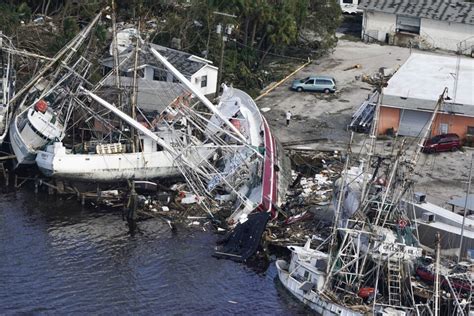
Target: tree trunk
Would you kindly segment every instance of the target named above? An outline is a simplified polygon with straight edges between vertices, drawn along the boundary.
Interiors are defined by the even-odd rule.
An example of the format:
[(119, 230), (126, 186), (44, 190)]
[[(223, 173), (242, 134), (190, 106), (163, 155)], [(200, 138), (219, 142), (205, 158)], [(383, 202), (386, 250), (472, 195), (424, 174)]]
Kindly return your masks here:
[(264, 42), (265, 42), (267, 36), (267, 32), (266, 34), (265, 32), (261, 39), (257, 47), (257, 51), (258, 50), (260, 51), (262, 48)]
[(259, 68), (262, 64), (263, 65), (264, 60), (268, 54), (271, 49), (272, 49), (273, 45), (274, 44), (270, 44), (269, 46), (264, 53), (261, 58), (259, 62)]
[(45, 7), (44, 8), (43, 14), (46, 16), (48, 15), (48, 12), (51, 0), (48, 0)]
[(244, 39), (243, 43), (245, 47), (246, 46), (248, 45), (248, 34), (250, 21), (250, 17), (248, 16), (245, 17), (244, 34)]
[(255, 18), (253, 24), (252, 30), (251, 41), (250, 46), (253, 47), (254, 47), (254, 45), (256, 33), (257, 28), (258, 24), (258, 20), (259, 19)]

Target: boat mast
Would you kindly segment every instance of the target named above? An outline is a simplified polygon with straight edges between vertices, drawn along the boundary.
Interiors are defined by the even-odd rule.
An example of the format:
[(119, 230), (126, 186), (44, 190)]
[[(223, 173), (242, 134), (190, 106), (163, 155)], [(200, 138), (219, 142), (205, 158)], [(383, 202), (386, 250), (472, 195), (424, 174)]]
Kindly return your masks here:
[[(65, 60), (71, 59), (73, 53), (77, 51), (78, 47), (82, 44), (87, 34), (91, 31), (92, 27), (96, 24), (102, 15), (104, 11), (108, 9), (108, 7), (99, 12), (92, 22), (90, 23), (88, 27), (76, 35), (74, 39), (69, 42), (64, 48), (60, 50), (50, 62), (44, 67), (26, 84), (23, 87), (19, 92), (14, 95), (10, 101), (12, 103), (22, 96), (26, 92), (30, 90), (45, 74), (48, 70), (54, 66), (68, 51), (69, 53)], [(16, 107), (12, 113), (14, 113), (18, 107)]]
[(177, 157), (178, 153), (167, 143), (162, 140), (162, 139), (133, 119), (128, 115), (117, 108), (113, 105), (109, 103), (92, 92), (80, 86), (79, 89), (89, 96), (97, 102), (109, 110), (114, 113), (133, 127), (139, 130), (152, 139), (169, 152), (174, 156)]
[(330, 254), (328, 258), (327, 271), (325, 272), (329, 275), (332, 271), (334, 267), (331, 262), (334, 253), (334, 259), (335, 257), (334, 264), (337, 260), (336, 259), (337, 250), (336, 249), (336, 244), (338, 231), (338, 227), (339, 217), (341, 210), (343, 202), (343, 197), (345, 192), (349, 166), (351, 150), (351, 145), (353, 137), (354, 132), (351, 132), (351, 134), (346, 156), (345, 165), (344, 164), (342, 183), (339, 191), (337, 208), (336, 208), (334, 216), (334, 220), (329, 250)]
[(473, 162), (474, 158), (474, 154), (472, 154), (471, 158), (471, 162), (468, 180), (468, 184), (465, 201), (463, 217), (462, 223), (460, 240), (459, 251), (457, 261), (461, 261), (461, 257), (463, 241), (464, 233), (465, 221), (467, 214), (467, 212), (468, 208), (467, 208), (471, 185), (472, 176)]
[(222, 115), (210, 101), (186, 78), (170, 63), (168, 62), (166, 58), (159, 53), (152, 47), (150, 47), (150, 50), (155, 57), (170, 71), (179, 79), (179, 81), (185, 85), (211, 112), (221, 119), (226, 126), (237, 135), (244, 144), (247, 143), (246, 139), (240, 132), (229, 120), (222, 116)]
[[(111, 0), (111, 4), (112, 10), (111, 14), (112, 26), (112, 34), (113, 38), (112, 43), (112, 51), (114, 62), (115, 84), (118, 89), (121, 87), (120, 83), (119, 62), (119, 58), (118, 47), (117, 36), (116, 19), (115, 0)], [(121, 104), (120, 100), (121, 96), (121, 94), (119, 94), (119, 104)]]
[(416, 164), (418, 160), (420, 154), (423, 148), (425, 142), (428, 138), (431, 131), (431, 128), (433, 124), (438, 112), (443, 104), (444, 104), (444, 101), (447, 97), (448, 89), (449, 88), (445, 87), (441, 95), (440, 95), (433, 111), (433, 113), (427, 126), (424, 132), (423, 136), (420, 140), (414, 153), (411, 162), (413, 168)]
[(434, 316), (439, 316), (439, 289), (440, 259), (440, 235), (438, 231), (435, 236), (436, 247), (436, 251), (435, 272), (435, 280), (434, 299)]
[[(132, 119), (136, 120), (137, 93), (137, 79), (138, 71), (137, 66), (138, 68), (139, 50), (140, 28), (141, 24), (139, 19), (138, 23), (138, 27), (137, 32), (138, 34), (136, 38), (136, 44), (134, 54), (134, 70), (132, 87), (131, 106), (131, 115)], [(135, 129), (131, 129), (132, 148), (132, 152), (135, 152), (137, 149), (137, 142), (136, 133)]]
[[(407, 166), (410, 171), (413, 172), (415, 168), (419, 158), (421, 152), (424, 146), (425, 142), (428, 138), (431, 132), (432, 127), (438, 112), (443, 104), (444, 104), (444, 100), (448, 98), (447, 94), (449, 88), (445, 87), (442, 93), (439, 97), (437, 102), (434, 108), (433, 113), (427, 125), (422, 138), (420, 140), (413, 154), (412, 159), (408, 162)], [(404, 190), (401, 190), (398, 195), (399, 196), (394, 197), (392, 203), (398, 203), (404, 193)], [(401, 186), (402, 188), (406, 188), (406, 186), (409, 182), (408, 177), (404, 177), (403, 182)]]
[(379, 89), (377, 90), (378, 94), (377, 102), (373, 119), (373, 122), (371, 127), (370, 140), (367, 155), (367, 160), (364, 165), (362, 169), (363, 175), (363, 179), (360, 202), (364, 201), (367, 188), (368, 180), (369, 175), (368, 174), (370, 164), (375, 148), (378, 129), (378, 118), (380, 114), (380, 107), (382, 96), (382, 85), (381, 83)]

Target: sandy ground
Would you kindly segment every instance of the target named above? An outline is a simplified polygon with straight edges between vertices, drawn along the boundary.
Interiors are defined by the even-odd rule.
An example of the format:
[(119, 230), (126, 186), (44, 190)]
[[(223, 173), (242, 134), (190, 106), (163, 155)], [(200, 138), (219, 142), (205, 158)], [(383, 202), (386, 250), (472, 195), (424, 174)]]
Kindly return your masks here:
[[(310, 147), (314, 149), (323, 149), (346, 150), (350, 134), (346, 128), (350, 121), (352, 114), (367, 97), (373, 87), (367, 83), (357, 80), (355, 76), (371, 75), (379, 71), (380, 67), (395, 68), (401, 65), (409, 56), (410, 50), (406, 48), (340, 40), (333, 53), (313, 62), (284, 83), (257, 102), (260, 108), (270, 108), (264, 114), (272, 127), (275, 134), (282, 143), (287, 145), (296, 143), (300, 146)], [(416, 181), (415, 191), (426, 193), (428, 201), (441, 206), (446, 206), (446, 201), (454, 197), (464, 196), (466, 189), (472, 150), (466, 148), (460, 152), (428, 155), (422, 154), (418, 164), (418, 169), (414, 177)], [(298, 93), (290, 90), (291, 81), (297, 78), (303, 78), (312, 74), (329, 75), (336, 79), (338, 92), (326, 95), (321, 93), (307, 92)], [(356, 134), (354, 151), (361, 151), (366, 139), (365, 135)], [(290, 126), (286, 128), (285, 112), (289, 110), (293, 113), (293, 117)], [(362, 65), (359, 69), (343, 70), (356, 64)], [(380, 141), (378, 147), (384, 149), (386, 141)]]

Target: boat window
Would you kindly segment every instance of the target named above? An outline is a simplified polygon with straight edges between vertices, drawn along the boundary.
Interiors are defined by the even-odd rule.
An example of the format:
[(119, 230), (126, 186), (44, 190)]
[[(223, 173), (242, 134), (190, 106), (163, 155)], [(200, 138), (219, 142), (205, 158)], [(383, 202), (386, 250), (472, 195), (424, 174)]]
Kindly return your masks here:
[(310, 275), (308, 271), (305, 271), (304, 274), (304, 279), (306, 280), (310, 280)]
[(315, 266), (317, 269), (322, 271), (326, 271), (327, 265), (327, 261), (322, 259), (321, 260), (317, 260), (315, 264)]

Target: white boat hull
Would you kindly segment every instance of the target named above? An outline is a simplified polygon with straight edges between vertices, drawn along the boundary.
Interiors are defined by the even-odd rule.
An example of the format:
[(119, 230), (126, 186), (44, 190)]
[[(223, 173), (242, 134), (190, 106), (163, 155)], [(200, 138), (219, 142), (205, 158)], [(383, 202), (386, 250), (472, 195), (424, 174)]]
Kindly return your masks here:
[(305, 292), (299, 288), (304, 284), (292, 277), (288, 271), (288, 263), (283, 260), (277, 260), (276, 263), (279, 279), (283, 286), (295, 296), (299, 300), (316, 312), (323, 316), (332, 316), (336, 315), (345, 316), (362, 316), (363, 314), (349, 309), (337, 304), (331, 302), (323, 298), (316, 292), (312, 290)]
[(55, 117), (52, 121), (53, 115), (52, 110), (48, 110), (44, 113), (38, 112), (32, 107), (25, 110), (12, 120), (10, 127), (10, 141), (12, 149), (16, 157), (17, 162), (17, 166), (21, 164), (34, 164), (36, 156), (38, 150), (44, 147), (47, 143), (58, 139), (61, 140), (64, 136), (62, 132), (63, 127)]
[(23, 140), (19, 132), (18, 127), (16, 123), (16, 118), (10, 126), (10, 145), (16, 158), (18, 165), (23, 164), (34, 164), (35, 162), (36, 152), (28, 147)]
[[(181, 175), (178, 165), (170, 154), (166, 151), (128, 153), (106, 154), (78, 154), (66, 153), (65, 148), (59, 143), (55, 143), (55, 150), (39, 151), (36, 158), (36, 162), (41, 172), (48, 177), (90, 181), (105, 182), (118, 181), (130, 179), (142, 179), (165, 178), (175, 177)], [(205, 160), (213, 150), (206, 147), (196, 153)]]

